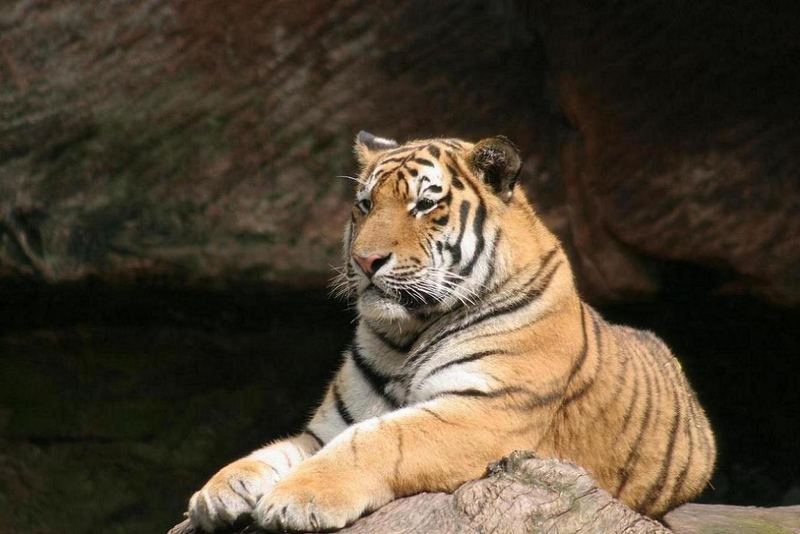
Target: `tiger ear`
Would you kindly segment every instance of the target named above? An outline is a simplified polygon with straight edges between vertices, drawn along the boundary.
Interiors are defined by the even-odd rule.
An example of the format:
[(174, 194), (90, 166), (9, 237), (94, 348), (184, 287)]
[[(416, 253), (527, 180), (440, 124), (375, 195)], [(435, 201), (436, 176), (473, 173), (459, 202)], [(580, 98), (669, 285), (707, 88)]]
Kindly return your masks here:
[(506, 202), (510, 200), (522, 166), (522, 162), (519, 150), (514, 143), (504, 136), (497, 136), (484, 139), (475, 144), (467, 156), (467, 162), (475, 173), (481, 179), (499, 196)]
[(366, 165), (375, 159), (383, 151), (398, 147), (398, 143), (394, 140), (375, 136), (367, 132), (362, 130), (357, 135), (355, 140), (354, 149), (357, 158), (360, 164)]

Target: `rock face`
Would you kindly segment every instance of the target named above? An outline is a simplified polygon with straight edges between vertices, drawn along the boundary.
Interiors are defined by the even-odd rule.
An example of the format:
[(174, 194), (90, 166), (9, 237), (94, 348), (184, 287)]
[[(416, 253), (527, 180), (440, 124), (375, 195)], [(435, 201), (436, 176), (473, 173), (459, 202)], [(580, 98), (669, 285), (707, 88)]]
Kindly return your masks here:
[(609, 297), (670, 286), (668, 262), (681, 262), (701, 267), (714, 278), (704, 283), (731, 291), (756, 293), (777, 302), (800, 303), (800, 128), (791, 111), (800, 101), (800, 48), (795, 37), (800, 27), (797, 7), (786, 3), (769, 12), (736, 1), (722, 9), (712, 2), (680, 1), (676, 3), (626, 2), (605, 5), (555, 1), (528, 13), (544, 43), (559, 104), (572, 128), (561, 146), (561, 171), (566, 190), (572, 232), (586, 286)]
[[(698, 534), (707, 532), (738, 534), (800, 533), (800, 506), (765, 508), (690, 504), (682, 506), (666, 515), (662, 523), (638, 514), (598, 488), (586, 472), (574, 464), (550, 459), (539, 459), (524, 451), (518, 451), (490, 466), (487, 478), (466, 483), (451, 495), (439, 493), (417, 495), (395, 501), (341, 530), (343, 534), (379, 533), (418, 534), (433, 532), (444, 534), (471, 532), (535, 533), (556, 532), (564, 534), (593, 533), (659, 534)], [(168, 534), (201, 534), (187, 520), (174, 527)], [(243, 534), (262, 532), (251, 527), (240, 527), (230, 531)]]
[[(451, 495), (442, 493), (425, 493), (395, 501), (338, 532), (352, 534), (390, 532), (400, 534), (484, 532), (522, 533), (551, 532), (569, 533), (590, 532), (625, 532), (631, 534), (670, 534), (664, 526), (633, 511), (597, 487), (585, 471), (573, 464), (552, 460), (537, 459), (530, 453), (519, 450), (489, 467), (489, 477), (464, 484)], [(169, 534), (201, 534), (186, 521), (171, 529)], [(244, 532), (261, 532), (248, 528)]]
[(800, 130), (794, 117), (800, 98), (800, 56), (790, 7), (766, 10), (734, 3), (721, 10), (712, 2), (624, 2), (605, 7), (577, 2), (357, 2), (353, 0), (306, 2), (175, 0), (160, 2), (71, 2), (11, 0), (0, 11), (0, 278), (33, 276), (53, 283), (96, 276), (111, 283), (161, 279), (184, 285), (274, 284), (302, 286), (323, 284), (339, 259), (340, 227), (350, 206), (350, 184), (336, 175), (352, 174), (351, 139), (362, 128), (401, 139), (446, 134), (474, 139), (502, 132), (524, 148), (527, 186), (542, 215), (572, 250), (580, 283), (587, 294), (608, 301), (670, 289), (671, 265), (686, 263), (710, 274), (709, 288), (756, 294), (782, 304), (800, 303)]

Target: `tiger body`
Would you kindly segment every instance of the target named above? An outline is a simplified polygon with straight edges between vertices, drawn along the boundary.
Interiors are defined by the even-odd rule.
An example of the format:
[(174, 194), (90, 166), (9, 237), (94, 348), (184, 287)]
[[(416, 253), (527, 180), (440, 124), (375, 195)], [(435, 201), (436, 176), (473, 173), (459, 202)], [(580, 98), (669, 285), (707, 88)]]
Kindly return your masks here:
[(361, 133), (355, 145), (362, 167), (353, 215), (345, 231), (345, 263), (340, 288), (357, 298), (359, 320), (354, 340), (322, 403), (302, 433), (262, 448), (222, 469), (190, 500), (189, 515), (194, 524), (210, 530), (248, 514), (267, 529), (316, 530), (339, 528), (395, 498), (425, 491), (450, 491), (483, 473), (488, 463), (518, 449), (531, 449), (539, 456), (568, 459), (586, 468), (602, 487), (636, 510), (655, 517), (699, 494), (711, 477), (715, 458), (714, 438), (704, 413), (670, 350), (654, 334), (608, 323), (578, 297), (569, 263), (556, 237), (539, 220), (516, 182), (521, 164), (515, 147), (502, 137), (473, 144), (454, 139), (420, 140), (402, 146)]

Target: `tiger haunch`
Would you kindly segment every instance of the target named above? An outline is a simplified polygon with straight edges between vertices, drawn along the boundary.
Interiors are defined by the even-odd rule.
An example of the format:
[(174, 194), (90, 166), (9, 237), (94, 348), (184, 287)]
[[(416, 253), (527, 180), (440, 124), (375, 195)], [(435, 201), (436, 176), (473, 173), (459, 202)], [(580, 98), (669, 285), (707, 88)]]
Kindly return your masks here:
[(697, 495), (709, 481), (717, 452), (708, 421), (671, 351), (653, 334), (607, 323), (577, 295), (569, 263), (557, 239), (540, 221), (517, 184), (521, 162), (516, 146), (503, 136), (471, 143), (456, 139), (417, 140), (403, 145), (361, 132), (354, 147), (362, 169), (344, 241), (345, 266), (337, 283), (338, 291), (356, 300), (359, 319), (355, 337), (322, 403), (302, 434), (269, 445), (219, 471), (191, 500), (189, 514), (194, 523), (208, 530), (249, 514), (265, 528), (304, 530), (339, 528), (395, 498), (423, 491), (451, 491), (467, 480), (480, 476), (488, 463), (516, 449), (530, 449), (540, 456), (566, 458), (586, 468), (602, 487), (638, 511), (656, 517)]

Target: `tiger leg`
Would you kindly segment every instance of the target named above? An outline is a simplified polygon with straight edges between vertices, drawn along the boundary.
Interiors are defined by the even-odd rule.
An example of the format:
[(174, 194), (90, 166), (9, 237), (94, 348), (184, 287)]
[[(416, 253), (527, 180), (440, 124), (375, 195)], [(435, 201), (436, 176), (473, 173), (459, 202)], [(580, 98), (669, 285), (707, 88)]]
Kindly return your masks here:
[[(465, 481), (481, 476), (489, 462), (531, 442), (531, 434), (526, 434), (524, 443), (512, 429), (518, 426), (518, 421), (511, 421), (502, 412), (465, 399), (442, 398), (406, 408), (354, 425), (340, 435), (318, 454), (308, 460), (266, 492), (259, 502), (254, 515), (258, 524), (269, 530), (317, 531), (342, 528), (367, 512), (375, 509), (398, 497), (426, 491), (452, 491)], [(532, 428), (546, 428), (543, 416), (528, 414), (525, 422), (533, 422)]]
[(256, 503), (265, 491), (297, 465), (316, 452), (319, 448), (317, 441), (312, 435), (305, 432), (284, 440), (278, 441), (256, 451), (245, 457), (235, 461), (219, 470), (204, 486), (191, 497), (188, 510), (188, 516), (193, 525), (209, 532), (217, 528), (232, 525), (237, 519), (250, 515)]

